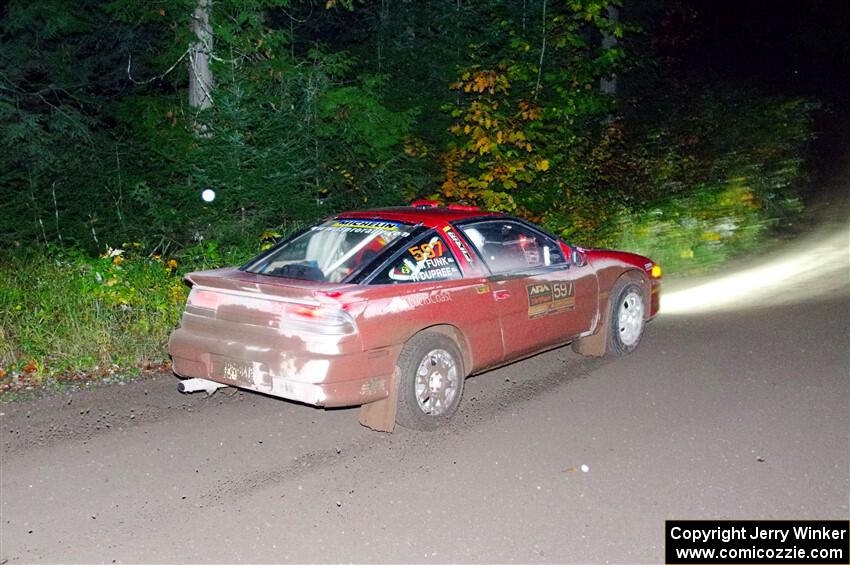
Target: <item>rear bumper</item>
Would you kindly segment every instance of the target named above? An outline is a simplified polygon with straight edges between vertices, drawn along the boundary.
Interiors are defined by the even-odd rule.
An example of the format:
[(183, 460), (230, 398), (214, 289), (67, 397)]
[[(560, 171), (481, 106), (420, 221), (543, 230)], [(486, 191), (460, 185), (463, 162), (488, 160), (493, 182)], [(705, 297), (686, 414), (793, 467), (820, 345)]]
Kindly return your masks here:
[(171, 333), (169, 347), (173, 361), (173, 371), (181, 377), (202, 378), (307, 404), (325, 407), (355, 406), (381, 400), (388, 396), (398, 348), (394, 347), (371, 351), (326, 355), (308, 352), (309, 348), (298, 351), (252, 346), (218, 337), (194, 333), (182, 328)]

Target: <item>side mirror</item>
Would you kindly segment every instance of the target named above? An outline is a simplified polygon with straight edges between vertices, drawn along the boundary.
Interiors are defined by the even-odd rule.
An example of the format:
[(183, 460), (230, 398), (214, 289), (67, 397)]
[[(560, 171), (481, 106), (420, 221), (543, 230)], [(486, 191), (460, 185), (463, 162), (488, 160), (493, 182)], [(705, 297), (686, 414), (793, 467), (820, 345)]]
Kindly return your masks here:
[(578, 267), (586, 266), (587, 262), (586, 256), (584, 252), (576, 248), (571, 248), (570, 257), (570, 263)]

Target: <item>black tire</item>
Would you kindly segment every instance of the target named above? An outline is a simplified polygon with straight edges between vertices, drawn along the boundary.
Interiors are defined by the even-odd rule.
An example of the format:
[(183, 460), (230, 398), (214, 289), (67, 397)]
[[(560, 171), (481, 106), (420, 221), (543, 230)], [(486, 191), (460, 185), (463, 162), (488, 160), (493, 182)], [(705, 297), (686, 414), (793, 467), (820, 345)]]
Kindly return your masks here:
[[(398, 379), (398, 408), (396, 420), (399, 425), (416, 430), (433, 430), (449, 421), (457, 410), (462, 396), (465, 377), (462, 355), (456, 344), (451, 338), (439, 333), (426, 331), (416, 335), (407, 342), (400, 353), (397, 363)], [(430, 369), (431, 375), (426, 374)]]
[(609, 329), (606, 353), (613, 356), (623, 356), (635, 350), (638, 346), (645, 327), (646, 302), (644, 292), (641, 285), (631, 280), (620, 280), (613, 288), (611, 294), (609, 318)]

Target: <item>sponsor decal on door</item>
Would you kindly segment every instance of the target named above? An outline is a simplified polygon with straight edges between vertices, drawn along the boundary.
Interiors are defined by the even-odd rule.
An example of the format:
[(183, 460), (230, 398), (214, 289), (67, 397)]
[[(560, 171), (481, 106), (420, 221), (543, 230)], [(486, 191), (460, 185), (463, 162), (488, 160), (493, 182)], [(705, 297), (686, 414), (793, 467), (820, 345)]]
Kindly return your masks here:
[(562, 282), (540, 282), (527, 286), (528, 304), (528, 317), (531, 319), (574, 309), (575, 305), (575, 290), (573, 282), (566, 281)]

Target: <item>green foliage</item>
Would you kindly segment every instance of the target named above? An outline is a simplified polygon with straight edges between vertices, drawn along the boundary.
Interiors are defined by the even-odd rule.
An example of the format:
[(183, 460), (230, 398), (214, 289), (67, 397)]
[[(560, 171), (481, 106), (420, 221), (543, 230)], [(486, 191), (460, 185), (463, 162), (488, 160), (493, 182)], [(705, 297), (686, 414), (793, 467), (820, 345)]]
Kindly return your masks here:
[[(214, 238), (230, 246), (264, 228), (285, 228), (290, 223), (314, 219), (344, 208), (398, 203), (402, 192), (423, 182), (408, 169), (413, 160), (402, 149), (414, 119), (414, 110), (390, 110), (382, 101), (383, 76), (355, 74), (354, 59), (343, 51), (331, 51), (319, 43), (298, 38), (288, 24), (289, 2), (277, 0), (250, 2), (235, 0), (212, 3), (214, 106), (202, 112), (185, 107), (188, 47), (195, 40), (190, 25), (194, 1), (164, 3), (117, 0), (109, 3), (82, 2), (65, 11), (58, 4), (13, 2), (6, 9), (9, 16), (0, 26), (4, 42), (0, 50), (0, 185), (5, 195), (0, 223), (0, 243), (21, 248), (38, 242), (80, 246), (94, 251), (103, 249), (102, 241), (133, 239), (167, 250)], [(202, 204), (198, 194), (208, 186), (220, 195), (213, 204)]]
[[(0, 21), (0, 246), (29, 244), (37, 240), (74, 242), (91, 235), (99, 227), (101, 210), (111, 210), (111, 199), (104, 187), (105, 172), (114, 168), (114, 156), (109, 146), (108, 119), (102, 108), (115, 96), (115, 86), (121, 84), (121, 65), (118, 46), (127, 29), (111, 24), (93, 1), (70, 3), (49, 0), (44, 2), (12, 2), (5, 4)], [(106, 202), (102, 209), (93, 202)]]
[(157, 366), (168, 362), (167, 338), (179, 321), (189, 291), (181, 277), (186, 272), (242, 263), (257, 251), (256, 246), (221, 251), (214, 241), (185, 248), (178, 257), (167, 258), (144, 250), (141, 243), (133, 242), (92, 257), (80, 252), (51, 246), (8, 257), (0, 265), (0, 275), (7, 282), (0, 287), (0, 394), (50, 380), (69, 381), (108, 374), (123, 373), (149, 365)]
[(176, 325), (186, 296), (186, 288), (176, 271), (176, 264), (157, 257), (145, 256), (131, 246), (124, 250), (112, 250), (98, 258), (90, 258), (80, 253), (52, 248), (20, 255), (5, 261), (0, 266), (6, 284), (0, 287), (0, 319), (3, 337), (0, 341), (0, 368), (7, 372), (29, 363), (34, 363), (41, 375), (116, 365), (129, 366), (163, 357), (165, 340), (170, 329)]
[[(605, 221), (591, 226), (585, 218), (573, 218), (591, 229), (575, 230), (569, 222), (560, 231), (567, 237), (592, 244), (624, 248), (649, 255), (664, 266), (667, 273), (699, 271), (715, 267), (730, 256), (755, 248), (771, 227), (802, 210), (797, 191), (806, 180), (803, 159), (806, 143), (813, 138), (812, 115), (818, 104), (801, 98), (768, 98), (751, 92), (725, 91), (704, 92), (697, 100), (677, 96), (659, 121), (637, 133), (635, 139), (627, 140), (624, 124), (613, 125), (609, 134), (591, 155), (590, 166), (607, 172), (598, 175), (601, 201), (607, 214)], [(597, 217), (597, 211), (586, 216)]]
[[(571, 172), (567, 161), (588, 132), (588, 125), (611, 108), (611, 99), (597, 88), (598, 80), (613, 74), (624, 52), (614, 44), (604, 48), (597, 39), (607, 33), (622, 38), (623, 26), (607, 15), (616, 2), (592, 1), (543, 4), (540, 11), (542, 27), (525, 25), (525, 13), (513, 12), (500, 15), (498, 59), (483, 55), (476, 45), (469, 51), (474, 63), (462, 70), (458, 81), (450, 86), (458, 92), (458, 100), (443, 107), (455, 120), (449, 129), (455, 138), (441, 157), (446, 176), (440, 190), (444, 197), (482, 205), (488, 208), (534, 216), (533, 208), (540, 203), (539, 192), (564, 184), (560, 178)], [(522, 15), (522, 27), (515, 19)]]

